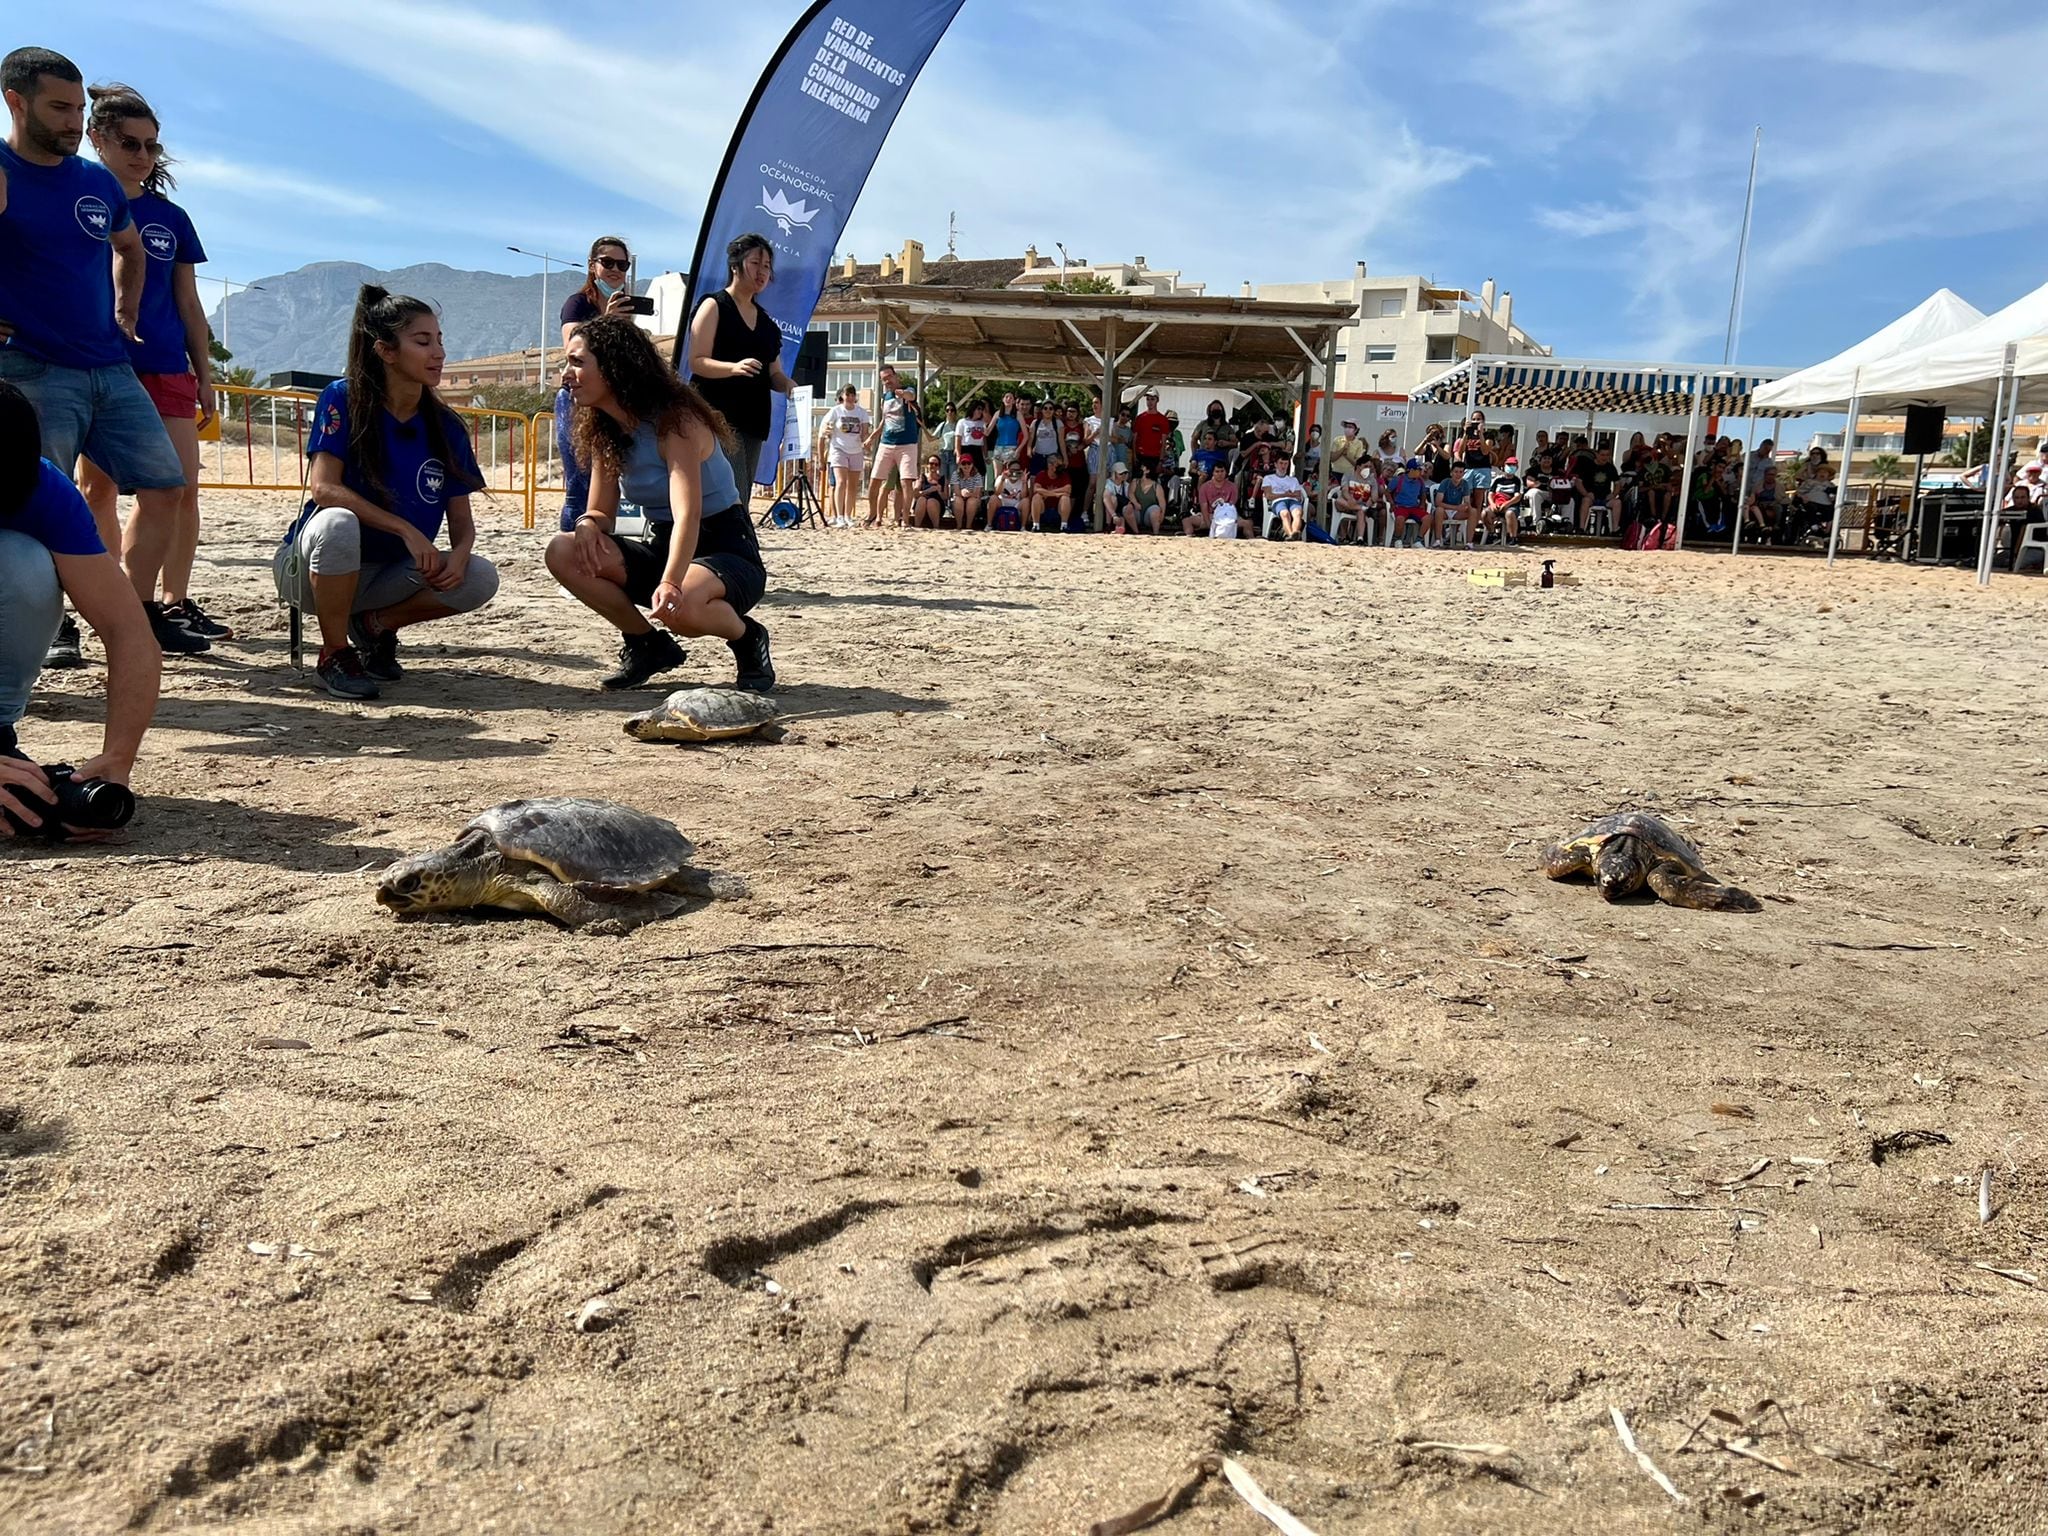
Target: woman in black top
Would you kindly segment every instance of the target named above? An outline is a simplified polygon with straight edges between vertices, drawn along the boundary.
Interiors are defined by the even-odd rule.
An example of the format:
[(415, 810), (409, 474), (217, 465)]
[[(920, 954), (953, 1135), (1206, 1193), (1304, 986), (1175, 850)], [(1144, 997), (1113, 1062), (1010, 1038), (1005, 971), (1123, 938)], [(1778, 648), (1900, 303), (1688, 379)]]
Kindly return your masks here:
[[(631, 316), (630, 253), (622, 237), (603, 236), (591, 243), (584, 284), (567, 298), (560, 309), (561, 339), (565, 352), (575, 327), (602, 316)], [(559, 388), (554, 405), (557, 447), (563, 470), (565, 498), (560, 517), (562, 531), (572, 531), (587, 505), (590, 482), (589, 469), (577, 460), (572, 440), (571, 425), (573, 402), (566, 386)]]
[(690, 323), (689, 356), (692, 381), (704, 399), (725, 417), (737, 438), (737, 446), (727, 453), (743, 498), (750, 497), (758, 460), (771, 426), (770, 390), (790, 394), (795, 386), (781, 364), (783, 341), (778, 324), (756, 301), (774, 278), (774, 251), (765, 237), (751, 233), (736, 238), (727, 249), (729, 285), (702, 301)]

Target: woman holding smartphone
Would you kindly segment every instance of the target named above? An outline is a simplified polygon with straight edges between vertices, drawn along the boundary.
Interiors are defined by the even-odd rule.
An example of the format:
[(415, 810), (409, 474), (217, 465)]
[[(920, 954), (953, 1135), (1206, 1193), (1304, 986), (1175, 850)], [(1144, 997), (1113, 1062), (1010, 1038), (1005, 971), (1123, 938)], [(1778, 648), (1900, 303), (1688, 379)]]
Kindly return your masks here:
[[(631, 287), (632, 258), (623, 237), (601, 236), (590, 245), (585, 283), (565, 300), (560, 310), (561, 342), (565, 349), (577, 325), (608, 315), (630, 318), (634, 308)], [(563, 468), (565, 496), (559, 522), (563, 531), (571, 531), (586, 506), (590, 482), (588, 467), (577, 460), (571, 437), (573, 402), (566, 388), (560, 388), (554, 402), (557, 449)]]
[(770, 392), (792, 393), (795, 385), (781, 364), (783, 342), (779, 325), (757, 301), (774, 277), (774, 250), (765, 236), (750, 232), (733, 240), (727, 248), (728, 285), (700, 303), (690, 323), (688, 343), (691, 381), (706, 403), (725, 418), (735, 438), (726, 453), (744, 505), (752, 493), (758, 462), (772, 423)]

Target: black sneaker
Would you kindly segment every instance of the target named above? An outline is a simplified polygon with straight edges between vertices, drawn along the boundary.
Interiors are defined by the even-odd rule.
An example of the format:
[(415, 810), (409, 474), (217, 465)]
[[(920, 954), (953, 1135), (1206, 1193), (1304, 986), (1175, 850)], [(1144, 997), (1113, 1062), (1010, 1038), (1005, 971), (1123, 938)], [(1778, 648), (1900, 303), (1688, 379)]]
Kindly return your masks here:
[(194, 633), (157, 602), (146, 602), (144, 606), (154, 636), (162, 652), (168, 655), (187, 655), (204, 653), (211, 650), (211, 642), (204, 636)]
[(74, 618), (66, 612), (46, 653), (44, 667), (51, 670), (74, 669), (84, 666), (79, 628)]
[(232, 639), (234, 633), (231, 628), (207, 615), (196, 601), (188, 598), (166, 606), (166, 613), (180, 622), (190, 631), (211, 641)]
[(348, 700), (366, 700), (379, 698), (379, 687), (367, 671), (355, 647), (351, 645), (341, 648), (317, 665), (317, 676), (328, 692), (335, 697)]
[(405, 671), (397, 659), (398, 638), (397, 631), (388, 629), (373, 632), (365, 616), (357, 615), (351, 619), (348, 631), (350, 640), (360, 659), (363, 670), (377, 682), (396, 682), (402, 679)]
[(609, 691), (637, 688), (659, 673), (680, 666), (685, 659), (685, 652), (668, 633), (657, 629), (641, 634), (624, 636), (620, 648), (618, 669), (601, 680), (601, 687)]
[(772, 665), (768, 630), (750, 617), (744, 619), (745, 631), (740, 639), (728, 643), (734, 655), (738, 670), (735, 686), (746, 691), (763, 692), (772, 690), (775, 684), (775, 673)]

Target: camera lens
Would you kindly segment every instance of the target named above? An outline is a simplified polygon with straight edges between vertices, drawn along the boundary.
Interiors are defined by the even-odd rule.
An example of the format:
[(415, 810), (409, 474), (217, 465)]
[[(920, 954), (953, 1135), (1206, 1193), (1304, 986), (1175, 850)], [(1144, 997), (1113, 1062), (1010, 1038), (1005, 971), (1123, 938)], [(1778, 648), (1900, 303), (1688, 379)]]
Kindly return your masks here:
[(132, 792), (123, 785), (100, 779), (78, 780), (65, 767), (51, 770), (50, 783), (57, 796), (56, 803), (44, 816), (45, 824), (60, 836), (62, 827), (97, 830), (112, 830), (126, 826), (135, 814), (136, 803)]

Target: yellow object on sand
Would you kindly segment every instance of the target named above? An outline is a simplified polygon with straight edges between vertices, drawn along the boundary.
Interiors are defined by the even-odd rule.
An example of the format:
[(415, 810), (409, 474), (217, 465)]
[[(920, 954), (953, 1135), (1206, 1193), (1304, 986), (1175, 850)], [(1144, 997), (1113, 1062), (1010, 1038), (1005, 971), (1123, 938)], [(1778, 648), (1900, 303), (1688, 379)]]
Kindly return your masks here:
[(1529, 576), (1527, 570), (1516, 568), (1483, 568), (1470, 570), (1468, 580), (1475, 585), (1490, 587), (1510, 587), (1525, 586), (1529, 584)]

